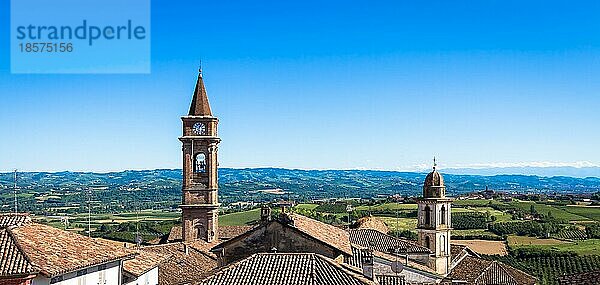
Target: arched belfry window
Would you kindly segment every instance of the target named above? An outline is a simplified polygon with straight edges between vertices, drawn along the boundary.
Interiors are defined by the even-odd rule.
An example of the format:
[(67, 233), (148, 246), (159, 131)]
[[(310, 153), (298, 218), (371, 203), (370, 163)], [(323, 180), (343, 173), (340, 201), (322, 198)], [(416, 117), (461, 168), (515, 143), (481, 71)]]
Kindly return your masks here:
[(194, 172), (199, 173), (205, 172), (206, 170), (206, 157), (204, 153), (197, 153), (194, 160)]
[(446, 239), (444, 235), (443, 234), (440, 238), (440, 252), (445, 255), (446, 253)]
[(445, 205), (442, 205), (441, 210), (441, 224), (446, 224), (446, 217), (447, 213)]
[(199, 223), (195, 225), (196, 233), (197, 234), (196, 236), (197, 238), (201, 238), (204, 237), (205, 233), (205, 228), (203, 224), (201, 223)]
[(430, 224), (431, 226), (431, 207), (430, 209), (429, 205), (426, 205), (424, 209), (425, 221), (425, 225), (429, 226)]

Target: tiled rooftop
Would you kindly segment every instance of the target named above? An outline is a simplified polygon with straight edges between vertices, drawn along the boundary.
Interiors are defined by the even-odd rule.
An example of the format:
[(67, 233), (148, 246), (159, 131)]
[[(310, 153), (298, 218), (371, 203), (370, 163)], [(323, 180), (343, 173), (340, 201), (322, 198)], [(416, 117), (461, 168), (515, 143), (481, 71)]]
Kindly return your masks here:
[(535, 284), (536, 280), (534, 277), (514, 268), (499, 262), (487, 260), (471, 256), (467, 256), (453, 268), (449, 276), (447, 276), (453, 280), (460, 280), (465, 281), (469, 284), (478, 284), (482, 285), (491, 284), (520, 285), (531, 285)]
[(200, 285), (228, 285), (232, 284), (241, 285), (318, 285), (342, 284), (353, 285), (365, 285), (363, 284), (375, 285), (376, 283), (365, 278), (361, 275), (344, 268), (330, 259), (320, 255), (312, 253), (259, 253), (220, 269), (212, 275), (200, 283)]
[(288, 216), (293, 222), (293, 227), (347, 254), (352, 256), (352, 250), (349, 235), (347, 231), (325, 223), (297, 214), (288, 214)]
[(140, 250), (162, 255), (166, 257), (159, 265), (159, 285), (170, 285), (195, 284), (208, 275), (210, 271), (215, 269), (218, 265), (217, 261), (213, 255), (197, 248), (199, 245), (189, 244), (185, 244), (181, 242), (144, 247)]
[(28, 259), (24, 253), (19, 249), (9, 230), (0, 228), (0, 277), (17, 276), (25, 275), (37, 272), (38, 271)]
[(31, 222), (31, 218), (26, 214), (0, 214), (0, 228), (12, 226), (19, 226), (23, 224)]
[(33, 265), (40, 269), (41, 273), (51, 277), (95, 265), (123, 259), (134, 258), (135, 251), (118, 246), (112, 246), (85, 236), (54, 228), (50, 226), (34, 223), (28, 223), (18, 227), (12, 227), (8, 229), (13, 236), (17, 244)]
[(411, 253), (429, 253), (430, 250), (411, 241), (394, 237), (392, 236), (373, 229), (349, 229), (350, 241), (351, 243), (377, 251), (387, 253), (394, 253), (396, 249), (400, 249), (402, 251), (407, 250)]

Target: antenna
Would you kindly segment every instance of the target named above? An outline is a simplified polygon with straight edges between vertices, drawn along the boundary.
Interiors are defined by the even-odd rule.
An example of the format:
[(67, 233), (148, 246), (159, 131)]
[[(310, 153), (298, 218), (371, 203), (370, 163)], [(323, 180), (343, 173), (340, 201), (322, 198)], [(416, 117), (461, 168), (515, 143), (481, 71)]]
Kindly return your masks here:
[(17, 169), (14, 169), (14, 204), (14, 213), (16, 214), (18, 213), (18, 209), (17, 192), (17, 181), (18, 177), (17, 173)]
[(136, 202), (135, 204), (137, 209), (136, 210), (136, 233), (135, 242), (138, 250), (140, 248), (141, 242), (141, 238), (139, 232), (139, 220), (140, 222), (139, 214), (140, 208), (139, 201), (137, 201), (137, 196), (135, 196)]
[(88, 237), (91, 237), (91, 191), (92, 191), (90, 187), (88, 187)]

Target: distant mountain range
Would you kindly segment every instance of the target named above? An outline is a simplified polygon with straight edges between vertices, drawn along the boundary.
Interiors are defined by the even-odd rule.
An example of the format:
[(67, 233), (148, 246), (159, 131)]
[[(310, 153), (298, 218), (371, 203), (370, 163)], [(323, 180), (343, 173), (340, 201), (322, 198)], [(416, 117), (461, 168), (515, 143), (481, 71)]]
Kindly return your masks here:
[(478, 168), (451, 168), (440, 170), (449, 174), (472, 175), (482, 175), (489, 176), (506, 174), (511, 175), (532, 175), (548, 177), (559, 176), (564, 176), (580, 178), (591, 177), (600, 177), (600, 167), (573, 167), (569, 166), (559, 167), (533, 167), (530, 166), (526, 167), (500, 167)]
[[(277, 198), (298, 200), (343, 197), (361, 197), (366, 198), (382, 195), (400, 194), (404, 196), (420, 195), (423, 182), (427, 173), (365, 170), (299, 170), (272, 168), (235, 169), (223, 168), (219, 170), (220, 200), (225, 203), (241, 201), (269, 201)], [(97, 200), (100, 205), (108, 210), (133, 208), (132, 201), (143, 203), (145, 207), (177, 208), (181, 198), (181, 169), (127, 171), (110, 173), (66, 172), (47, 173), (43, 172), (28, 172), (19, 174), (19, 202), (27, 209), (66, 207), (82, 207), (88, 199)], [(459, 170), (443, 169), (447, 190), (450, 195), (482, 190), (486, 188), (514, 192), (546, 192), (579, 193), (600, 191), (600, 178), (595, 177), (581, 178), (561, 176), (550, 177), (530, 175), (495, 175), (491, 176), (456, 174)], [(13, 182), (12, 173), (0, 173), (0, 205), (10, 207), (13, 196), (12, 188)], [(85, 193), (91, 188), (92, 197), (88, 198)]]

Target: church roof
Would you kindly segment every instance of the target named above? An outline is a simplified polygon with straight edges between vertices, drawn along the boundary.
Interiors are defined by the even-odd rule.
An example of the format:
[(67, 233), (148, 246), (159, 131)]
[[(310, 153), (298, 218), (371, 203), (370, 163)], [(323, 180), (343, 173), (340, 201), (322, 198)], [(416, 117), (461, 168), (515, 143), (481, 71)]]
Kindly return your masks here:
[(352, 229), (348, 231), (350, 235), (350, 243), (358, 245), (376, 251), (393, 254), (398, 247), (401, 250), (407, 250), (411, 253), (430, 253), (431, 251), (427, 248), (410, 241), (394, 237), (373, 229)]
[(361, 275), (347, 269), (329, 258), (313, 253), (258, 253), (240, 261), (234, 263), (221, 269), (200, 283), (202, 285), (223, 285), (227, 284), (246, 285), (275, 285), (279, 284), (294, 285), (320, 285), (337, 284), (360, 285), (376, 285), (374, 281), (369, 280)]
[(200, 70), (198, 77), (195, 89), (193, 96), (192, 103), (191, 103), (188, 115), (191, 116), (212, 116), (212, 114), (206, 91), (203, 80), (201, 71)]
[(443, 187), (444, 185), (444, 180), (442, 175), (434, 168), (434, 170), (427, 175), (424, 183), (424, 187)]
[(465, 256), (452, 270), (447, 279), (465, 281), (469, 284), (478, 284), (482, 285), (493, 284), (518, 285), (532, 285), (536, 283), (536, 278), (519, 270), (504, 264), (503, 263), (470, 256)]
[(287, 215), (293, 222), (293, 227), (347, 254), (352, 256), (352, 251), (351, 244), (348, 232), (344, 230), (328, 224), (304, 216), (297, 214), (291, 213)]

